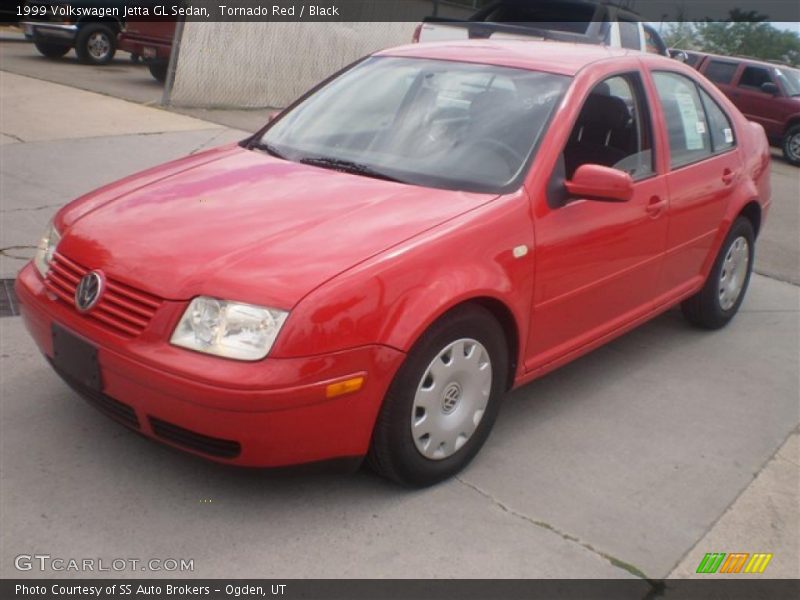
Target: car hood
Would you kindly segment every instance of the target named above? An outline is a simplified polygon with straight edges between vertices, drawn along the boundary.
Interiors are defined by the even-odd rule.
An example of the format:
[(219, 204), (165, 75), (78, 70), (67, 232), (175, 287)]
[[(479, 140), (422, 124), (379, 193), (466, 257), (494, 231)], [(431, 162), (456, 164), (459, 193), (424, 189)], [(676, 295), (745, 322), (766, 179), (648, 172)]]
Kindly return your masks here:
[(358, 263), (443, 222), (491, 200), (496, 196), (418, 187), (354, 175), (286, 161), (236, 146), (229, 146), (161, 166), (102, 188), (65, 208), (56, 220), (64, 235), (58, 251), (89, 268), (101, 269), (113, 278), (166, 299), (185, 300), (197, 295), (207, 295), (288, 309), (317, 286)]

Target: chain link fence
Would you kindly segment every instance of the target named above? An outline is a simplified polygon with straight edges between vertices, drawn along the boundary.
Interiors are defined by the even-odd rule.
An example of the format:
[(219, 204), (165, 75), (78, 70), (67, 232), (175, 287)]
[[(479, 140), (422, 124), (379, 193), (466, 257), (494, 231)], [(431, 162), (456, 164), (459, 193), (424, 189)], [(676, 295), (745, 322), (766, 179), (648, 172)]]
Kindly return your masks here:
[[(183, 26), (172, 85), (165, 99), (166, 103), (178, 106), (217, 108), (280, 108), (286, 106), (315, 84), (362, 56), (383, 48), (410, 43), (417, 23), (370, 21), (370, 14), (364, 14), (361, 22), (186, 22)], [(470, 6), (442, 2), (435, 8), (440, 17), (467, 18), (475, 10)], [(425, 0), (408, 0), (419, 5), (419, 15), (432, 14), (433, 3)], [(380, 18), (381, 12), (376, 8), (373, 18)]]

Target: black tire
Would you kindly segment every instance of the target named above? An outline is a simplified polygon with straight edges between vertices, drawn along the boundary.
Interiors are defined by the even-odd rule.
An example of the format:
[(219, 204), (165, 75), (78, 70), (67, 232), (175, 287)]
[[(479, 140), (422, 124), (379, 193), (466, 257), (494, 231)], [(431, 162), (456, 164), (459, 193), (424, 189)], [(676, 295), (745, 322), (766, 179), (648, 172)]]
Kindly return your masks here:
[(77, 56), (82, 63), (88, 64), (101, 65), (108, 64), (113, 58), (115, 54), (117, 45), (117, 31), (107, 25), (99, 23), (86, 25), (82, 27), (77, 37), (75, 47)]
[(783, 155), (786, 161), (795, 166), (800, 166), (800, 124), (792, 126), (788, 129), (783, 139), (782, 147)]
[[(712, 330), (722, 328), (735, 316), (746, 294), (753, 267), (755, 236), (752, 224), (747, 218), (738, 217), (734, 222), (725, 240), (722, 245), (713, 267), (705, 284), (701, 291), (684, 301), (681, 305), (682, 311), (687, 320), (694, 326)], [(741, 290), (732, 305), (728, 307), (723, 307), (720, 294), (721, 279), (726, 263), (726, 258), (734, 245), (739, 239), (744, 239), (747, 243), (747, 265)], [(726, 271), (726, 276), (732, 275)]]
[[(414, 345), (389, 388), (375, 426), (367, 463), (376, 472), (403, 485), (414, 487), (422, 487), (434, 484), (454, 475), (468, 464), (484, 444), (496, 419), (506, 387), (508, 372), (508, 350), (502, 327), (488, 310), (478, 305), (464, 305), (448, 313), (430, 327)], [(411, 431), (412, 415), (415, 396), (432, 362), (448, 345), (465, 338), (479, 342), (488, 354), (491, 367), (491, 383), (487, 404), (475, 430), (462, 446), (445, 458), (437, 459), (425, 457), (417, 448)]]
[(44, 56), (50, 58), (61, 58), (70, 50), (70, 46), (56, 43), (40, 41), (35, 41), (34, 44), (37, 50)]
[(159, 82), (164, 83), (167, 77), (168, 63), (164, 62), (157, 62), (155, 63), (149, 63), (148, 68), (152, 76)]

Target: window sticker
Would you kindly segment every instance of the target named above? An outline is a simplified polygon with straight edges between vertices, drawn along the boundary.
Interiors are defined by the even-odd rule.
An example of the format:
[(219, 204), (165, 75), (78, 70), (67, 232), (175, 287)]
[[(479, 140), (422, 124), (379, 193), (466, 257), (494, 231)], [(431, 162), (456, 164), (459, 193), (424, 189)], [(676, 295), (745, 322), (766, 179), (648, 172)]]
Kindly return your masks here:
[(733, 143), (733, 137), (732, 130), (729, 128), (725, 128), (724, 127), (723, 132), (725, 143)]
[(702, 134), (706, 133), (706, 130), (705, 123), (699, 120), (696, 124), (697, 133)]
[(686, 150), (696, 150), (703, 149), (703, 145), (702, 134), (699, 130), (698, 126), (702, 121), (697, 111), (692, 95), (685, 91), (676, 93), (675, 97), (680, 111), (683, 128), (686, 140)]

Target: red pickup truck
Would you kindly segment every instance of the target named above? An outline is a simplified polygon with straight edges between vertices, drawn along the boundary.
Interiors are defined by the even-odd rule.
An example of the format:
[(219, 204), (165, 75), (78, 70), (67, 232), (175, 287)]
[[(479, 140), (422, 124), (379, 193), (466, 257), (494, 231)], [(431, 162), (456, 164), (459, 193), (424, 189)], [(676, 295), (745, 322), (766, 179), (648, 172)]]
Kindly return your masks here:
[(800, 70), (783, 65), (752, 59), (697, 53), (699, 57), (693, 66), (715, 84), (737, 107), (749, 119), (763, 126), (772, 145), (781, 148), (786, 161), (800, 167)]
[(119, 36), (118, 45), (119, 49), (141, 57), (148, 67), (153, 77), (163, 83), (166, 79), (173, 39), (176, 27), (176, 22), (142, 21), (128, 21), (125, 29)]

